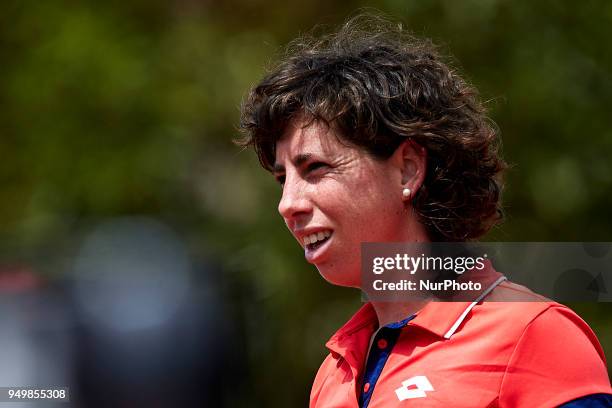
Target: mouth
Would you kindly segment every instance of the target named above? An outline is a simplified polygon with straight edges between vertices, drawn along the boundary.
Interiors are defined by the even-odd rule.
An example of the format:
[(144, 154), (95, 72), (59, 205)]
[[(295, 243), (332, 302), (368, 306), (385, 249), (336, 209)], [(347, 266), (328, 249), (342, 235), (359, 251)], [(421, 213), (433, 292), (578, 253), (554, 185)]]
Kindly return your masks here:
[(305, 256), (307, 260), (312, 263), (318, 260), (324, 251), (331, 238), (333, 234), (331, 230), (322, 230), (307, 236), (302, 239), (302, 243), (304, 247), (305, 251)]

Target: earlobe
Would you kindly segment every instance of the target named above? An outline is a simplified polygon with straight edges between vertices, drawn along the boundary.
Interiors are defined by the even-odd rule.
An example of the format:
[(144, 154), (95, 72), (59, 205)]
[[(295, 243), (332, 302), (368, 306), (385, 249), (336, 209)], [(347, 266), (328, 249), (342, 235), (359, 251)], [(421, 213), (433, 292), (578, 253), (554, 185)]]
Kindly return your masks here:
[(410, 189), (408, 188), (404, 188), (402, 192), (402, 197), (403, 195), (404, 200), (406, 200), (410, 199), (412, 193)]

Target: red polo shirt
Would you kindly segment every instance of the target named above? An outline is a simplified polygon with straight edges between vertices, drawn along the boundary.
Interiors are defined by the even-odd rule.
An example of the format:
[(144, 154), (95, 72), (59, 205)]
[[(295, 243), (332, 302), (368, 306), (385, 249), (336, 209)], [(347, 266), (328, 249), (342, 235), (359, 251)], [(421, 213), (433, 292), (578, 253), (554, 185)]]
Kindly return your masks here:
[[(594, 333), (582, 319), (567, 307), (551, 301), (545, 301), (522, 286), (498, 279), (484, 302), (430, 302), (402, 327), (374, 385), (362, 382), (370, 339), (377, 328), (377, 317), (371, 303), (365, 304), (326, 344), (330, 352), (318, 371), (311, 393), (310, 407), (358, 408), (359, 392), (369, 392), (369, 408), (404, 406), (437, 407), (552, 407), (589, 394), (612, 393), (602, 349)], [(386, 340), (381, 339), (371, 347), (387, 347)], [(502, 302), (494, 301), (508, 298), (525, 301)]]

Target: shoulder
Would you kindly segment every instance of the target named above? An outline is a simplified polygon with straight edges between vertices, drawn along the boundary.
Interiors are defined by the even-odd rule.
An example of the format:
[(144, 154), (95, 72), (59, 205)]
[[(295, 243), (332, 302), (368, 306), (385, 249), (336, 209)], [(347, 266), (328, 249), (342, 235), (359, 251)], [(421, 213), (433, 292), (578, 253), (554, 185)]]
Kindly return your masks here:
[(593, 361), (605, 367), (606, 362), (603, 350), (595, 334), (585, 321), (567, 306), (553, 301), (535, 293), (523, 286), (510, 282), (504, 282), (497, 287), (485, 300), (474, 307), (466, 325), (479, 325), (481, 333), (488, 333), (513, 349), (511, 359), (517, 360), (528, 353), (546, 350), (545, 356), (548, 361), (554, 352), (562, 353), (568, 363), (575, 361), (577, 356), (590, 357), (585, 361)]
[(604, 358), (603, 352), (595, 335), (587, 323), (568, 307), (535, 293), (523, 286), (507, 281), (499, 285), (481, 302), (472, 309), (470, 319), (473, 324), (479, 324), (483, 326), (483, 330), (506, 333), (506, 338), (510, 341), (518, 342), (527, 331), (531, 338), (538, 334), (542, 334), (542, 341), (549, 340), (552, 335), (574, 335), (580, 337), (586, 337), (595, 346), (602, 359)]
[(351, 395), (354, 391), (353, 378), (352, 370), (345, 360), (339, 355), (332, 351), (327, 356), (321, 365), (317, 373), (311, 389), (310, 398), (310, 407), (321, 406), (342, 406), (351, 399)]
[(502, 406), (555, 406), (579, 397), (591, 394), (612, 392), (607, 371), (604, 352), (596, 336), (586, 322), (567, 306), (552, 301), (534, 293), (522, 286), (510, 282), (506, 282), (496, 289), (487, 300), (474, 308), (474, 319), (490, 326), (486, 328), (502, 337), (508, 351), (506, 367), (502, 380), (499, 397)]
[(510, 281), (506, 280), (495, 287), (495, 288), (485, 299), (486, 301), (493, 302), (547, 302), (556, 303), (551, 300), (530, 290), (526, 287)]

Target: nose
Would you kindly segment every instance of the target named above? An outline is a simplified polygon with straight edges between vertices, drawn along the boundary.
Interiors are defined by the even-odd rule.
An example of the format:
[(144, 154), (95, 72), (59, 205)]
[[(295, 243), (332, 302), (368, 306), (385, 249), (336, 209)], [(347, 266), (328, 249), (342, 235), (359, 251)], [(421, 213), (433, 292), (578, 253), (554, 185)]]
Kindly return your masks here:
[(287, 224), (297, 219), (302, 216), (309, 214), (312, 210), (311, 204), (307, 196), (306, 186), (298, 177), (287, 174), (286, 176), (281, 199), (278, 206), (278, 210), (280, 214), (284, 219)]

